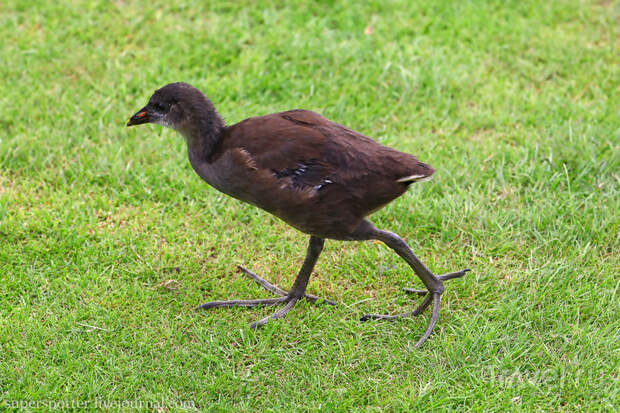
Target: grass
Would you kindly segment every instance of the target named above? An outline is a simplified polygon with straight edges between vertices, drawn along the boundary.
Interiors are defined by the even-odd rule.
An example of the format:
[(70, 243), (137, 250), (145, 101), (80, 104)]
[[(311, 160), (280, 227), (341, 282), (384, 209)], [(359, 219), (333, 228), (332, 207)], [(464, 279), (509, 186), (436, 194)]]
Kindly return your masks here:
[[(603, 1), (456, 1), (322, 2), (285, 5), (281, 2), (163, 2), (7, 1), (0, 3), (0, 278), (0, 401), (7, 410), (28, 402), (31, 411), (46, 411), (53, 403), (75, 403), (114, 410), (142, 400), (139, 410), (172, 411), (428, 411), (432, 410), (611, 411), (619, 407), (620, 309), (618, 293), (620, 201), (618, 3)], [(414, 154), (439, 169), (432, 182), (419, 185), (372, 217), (377, 226), (400, 233), (429, 267), (439, 273), (469, 267), (474, 271), (448, 283), (436, 332), (420, 350), (413, 348), (429, 317), (391, 323), (359, 323), (362, 313), (410, 309), (413, 304), (399, 289), (420, 284), (408, 267), (382, 244), (328, 241), (310, 283), (311, 292), (341, 302), (337, 309), (300, 303), (288, 316), (254, 333), (247, 325), (273, 309), (194, 311), (193, 306), (209, 300), (269, 296), (235, 270), (241, 263), (283, 287), (290, 286), (303, 257), (307, 238), (269, 215), (208, 188), (190, 169), (182, 138), (157, 126), (128, 129), (123, 125), (157, 87), (183, 79), (206, 92), (227, 121), (299, 107), (316, 110), (383, 143)]]

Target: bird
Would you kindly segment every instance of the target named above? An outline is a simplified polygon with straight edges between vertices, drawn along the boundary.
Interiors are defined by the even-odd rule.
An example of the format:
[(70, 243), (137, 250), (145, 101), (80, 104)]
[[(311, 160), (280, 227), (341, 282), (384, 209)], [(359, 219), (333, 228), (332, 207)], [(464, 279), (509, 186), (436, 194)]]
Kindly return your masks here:
[(211, 301), (196, 309), (284, 305), (271, 315), (249, 324), (252, 329), (265, 325), (269, 320), (283, 318), (300, 299), (336, 305), (332, 300), (321, 300), (305, 291), (326, 239), (346, 241), (378, 240), (384, 243), (405, 261), (425, 286), (425, 290), (405, 288), (406, 292), (426, 297), (413, 311), (395, 315), (365, 314), (360, 320), (389, 320), (417, 316), (432, 304), (431, 316), (424, 332), (414, 346), (419, 347), (428, 339), (437, 323), (441, 296), (444, 291), (444, 281), (464, 276), (470, 269), (436, 275), (427, 268), (399, 235), (375, 227), (367, 217), (405, 193), (411, 184), (429, 180), (435, 171), (433, 167), (420, 161), (414, 156), (383, 145), (362, 134), (332, 121), (313, 111), (298, 109), (249, 118), (227, 126), (207, 96), (188, 83), (177, 82), (165, 85), (154, 92), (146, 105), (129, 118), (127, 126), (151, 123), (170, 128), (180, 133), (186, 142), (189, 161), (196, 174), (216, 190), (264, 210), (310, 237), (305, 258), (290, 290), (286, 291), (241, 266), (240, 270), (260, 285), (278, 296), (273, 298), (249, 300)]

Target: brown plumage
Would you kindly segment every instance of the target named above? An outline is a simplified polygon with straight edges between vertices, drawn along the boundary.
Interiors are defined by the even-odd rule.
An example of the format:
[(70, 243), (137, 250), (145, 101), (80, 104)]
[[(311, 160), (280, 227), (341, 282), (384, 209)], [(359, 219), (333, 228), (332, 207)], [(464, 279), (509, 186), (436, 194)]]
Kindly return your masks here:
[(443, 291), (443, 280), (462, 276), (467, 270), (436, 277), (421, 263), (401, 238), (394, 234), (376, 229), (365, 217), (402, 195), (411, 183), (429, 179), (435, 170), (413, 156), (382, 145), (363, 135), (307, 110), (294, 110), (251, 118), (227, 127), (211, 103), (200, 91), (185, 83), (172, 83), (154, 92), (148, 104), (130, 119), (128, 126), (144, 123), (158, 123), (179, 131), (186, 138), (190, 163), (198, 175), (213, 187), (233, 197), (259, 207), (280, 218), (292, 226), (311, 236), (306, 258), (291, 290), (287, 293), (243, 268), (245, 273), (269, 290), (282, 296), (276, 299), (223, 301), (204, 304), (201, 308), (266, 305), (285, 303), (285, 307), (271, 316), (253, 323), (252, 327), (263, 325), (270, 318), (280, 318), (290, 310), (298, 299), (304, 297), (314, 302), (318, 298), (305, 294), (308, 279), (322, 248), (324, 239), (353, 240), (380, 239), (407, 261), (428, 288), (427, 299), (413, 312), (398, 316), (367, 315), (363, 319), (388, 319), (421, 313), (433, 300), (433, 315), (425, 333), (417, 344), (422, 344), (430, 334), (437, 319), (440, 295)]
[[(214, 152), (209, 158), (213, 169), (220, 171), (222, 184), (214, 183), (216, 188), (234, 197), (257, 206), (279, 217), (300, 231), (322, 238), (349, 239), (366, 216), (404, 193), (411, 182), (397, 182), (402, 178), (414, 175), (428, 177), (435, 171), (431, 167), (418, 161), (415, 157), (381, 145), (362, 135), (330, 121), (311, 111), (295, 110), (248, 119), (225, 129)], [(202, 177), (209, 183), (209, 174)]]

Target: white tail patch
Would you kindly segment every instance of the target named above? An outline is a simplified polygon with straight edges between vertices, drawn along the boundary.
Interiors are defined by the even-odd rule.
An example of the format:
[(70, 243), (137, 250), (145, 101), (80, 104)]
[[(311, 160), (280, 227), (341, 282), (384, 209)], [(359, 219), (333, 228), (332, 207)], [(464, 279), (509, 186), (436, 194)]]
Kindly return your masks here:
[(398, 179), (397, 182), (401, 183), (412, 182), (423, 182), (432, 179), (432, 176), (430, 176), (417, 174)]

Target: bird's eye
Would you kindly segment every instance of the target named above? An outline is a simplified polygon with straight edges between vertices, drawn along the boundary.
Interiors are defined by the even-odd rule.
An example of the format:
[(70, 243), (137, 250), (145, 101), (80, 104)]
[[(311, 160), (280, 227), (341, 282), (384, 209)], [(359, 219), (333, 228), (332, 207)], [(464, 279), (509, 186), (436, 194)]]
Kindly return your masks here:
[(153, 106), (157, 111), (162, 112), (166, 111), (166, 107), (161, 103), (158, 102), (153, 105)]

